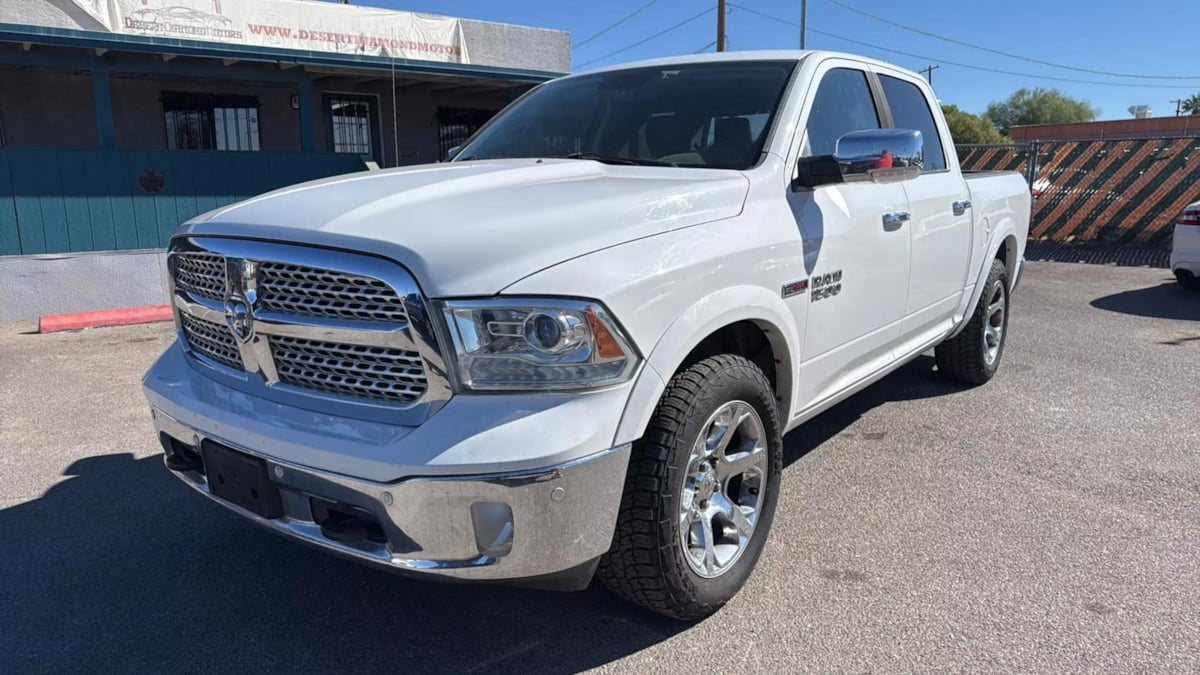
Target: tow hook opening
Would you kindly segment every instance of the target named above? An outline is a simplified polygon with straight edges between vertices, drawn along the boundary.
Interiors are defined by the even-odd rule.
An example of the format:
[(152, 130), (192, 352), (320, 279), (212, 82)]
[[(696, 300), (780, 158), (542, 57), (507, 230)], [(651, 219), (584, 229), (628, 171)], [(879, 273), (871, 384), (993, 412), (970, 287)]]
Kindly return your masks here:
[(310, 496), (310, 506), (314, 521), (320, 527), (323, 536), (340, 543), (354, 543), (366, 541), (379, 544), (387, 544), (387, 538), (382, 526), (375, 515), (362, 508), (330, 501)]
[(166, 434), (160, 434), (160, 441), (164, 449), (167, 468), (176, 471), (192, 471), (205, 476), (205, 470), (203, 460), (198, 450)]

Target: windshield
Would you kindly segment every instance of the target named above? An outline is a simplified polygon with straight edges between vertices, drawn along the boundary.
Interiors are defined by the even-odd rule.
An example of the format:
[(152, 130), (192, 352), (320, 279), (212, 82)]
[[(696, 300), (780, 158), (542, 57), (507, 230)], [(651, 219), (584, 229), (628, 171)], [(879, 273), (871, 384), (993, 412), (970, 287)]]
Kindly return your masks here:
[(789, 78), (795, 66), (795, 61), (744, 61), (627, 69), (567, 78), (543, 84), (482, 129), (456, 156), (456, 161), (525, 157), (565, 157), (618, 163), (740, 169), (747, 169), (757, 163)]

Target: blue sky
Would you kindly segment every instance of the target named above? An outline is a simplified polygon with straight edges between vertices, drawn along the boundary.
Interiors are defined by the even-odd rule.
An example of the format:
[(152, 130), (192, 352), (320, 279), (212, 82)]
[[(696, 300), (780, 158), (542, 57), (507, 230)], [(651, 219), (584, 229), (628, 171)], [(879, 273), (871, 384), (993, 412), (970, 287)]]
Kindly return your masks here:
[[(1131, 104), (1151, 104), (1155, 116), (1174, 115), (1172, 100), (1200, 92), (1200, 46), (1195, 37), (1200, 21), (1200, 0), (1146, 0), (1142, 2), (1107, 0), (1007, 0), (1003, 3), (974, 0), (841, 0), (845, 4), (931, 33), (1043, 61), (1099, 71), (1145, 75), (1197, 76), (1186, 80), (1121, 78), (1056, 68), (949, 43), (879, 22), (823, 0), (809, 0), (808, 24), (811, 29), (930, 58), (901, 55), (810, 32), (807, 47), (861, 53), (916, 70), (931, 64), (942, 64), (932, 77), (939, 98), (973, 112), (982, 112), (990, 101), (1002, 99), (1020, 87), (1056, 87), (1071, 95), (1089, 100), (1101, 110), (1101, 119), (1124, 119)], [(355, 0), (359, 4), (560, 29), (571, 32), (577, 44), (650, 1), (639, 0)], [(573, 51), (575, 68), (594, 60), (587, 68), (658, 56), (693, 53), (715, 40), (715, 11), (646, 43), (606, 57), (717, 4), (715, 0), (659, 0), (639, 15)], [(730, 49), (798, 48), (799, 29), (752, 13), (751, 9), (794, 23), (799, 21), (800, 0), (730, 0), (734, 5), (727, 19)], [(946, 61), (1020, 73), (1010, 75), (972, 70)], [(1056, 81), (1032, 76), (1048, 76), (1110, 84)]]

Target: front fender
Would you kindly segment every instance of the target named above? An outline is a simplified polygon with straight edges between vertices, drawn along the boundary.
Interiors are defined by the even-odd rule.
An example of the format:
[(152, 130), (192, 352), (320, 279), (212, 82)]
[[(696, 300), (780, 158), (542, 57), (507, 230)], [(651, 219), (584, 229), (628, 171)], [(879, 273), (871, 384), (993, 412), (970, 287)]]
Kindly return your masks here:
[(680, 313), (669, 325), (646, 357), (647, 365), (632, 392), (618, 428), (615, 443), (631, 442), (642, 436), (667, 383), (684, 362), (686, 358), (705, 338), (726, 326), (743, 321), (753, 322), (763, 330), (771, 343), (776, 359), (777, 396), (781, 399), (781, 420), (787, 420), (792, 406), (794, 363), (800, 352), (795, 320), (782, 299), (763, 287), (743, 285), (721, 289), (703, 297)]

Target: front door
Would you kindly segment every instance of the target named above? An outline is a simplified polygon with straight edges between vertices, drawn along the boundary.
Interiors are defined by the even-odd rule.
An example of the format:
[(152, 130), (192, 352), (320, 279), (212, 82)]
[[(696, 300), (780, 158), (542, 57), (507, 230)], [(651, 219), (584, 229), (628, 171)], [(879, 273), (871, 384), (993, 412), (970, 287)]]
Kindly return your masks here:
[(373, 95), (325, 93), (323, 97), (325, 109), (329, 123), (327, 127), (329, 150), (336, 153), (357, 154), (364, 159), (382, 164), (381, 145), (378, 111), (378, 98)]
[[(862, 181), (789, 192), (789, 202), (803, 241), (806, 274), (808, 279), (807, 314), (800, 329), (804, 337), (798, 384), (798, 412), (821, 401), (886, 365), (892, 358), (891, 350), (898, 337), (906, 305), (910, 254), (908, 228), (884, 224), (884, 214), (907, 212), (907, 198), (901, 183), (881, 184)], [(840, 66), (835, 62), (817, 75), (820, 83), (805, 115), (800, 156), (834, 155), (838, 138), (850, 132), (881, 128), (880, 112), (866, 72), (850, 65)]]

